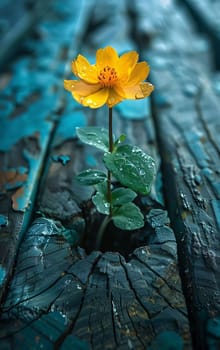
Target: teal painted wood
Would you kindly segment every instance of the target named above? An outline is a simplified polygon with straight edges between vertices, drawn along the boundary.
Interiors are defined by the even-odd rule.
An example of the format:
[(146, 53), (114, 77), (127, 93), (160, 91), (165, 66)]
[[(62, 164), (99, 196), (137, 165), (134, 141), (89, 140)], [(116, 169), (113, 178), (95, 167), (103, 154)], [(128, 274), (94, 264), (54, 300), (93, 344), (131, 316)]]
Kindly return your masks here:
[(96, 252), (86, 255), (81, 248), (72, 249), (62, 236), (59, 228), (50, 220), (41, 218), (35, 221), (21, 245), (19, 252), (17, 266), (7, 299), (3, 307), (0, 325), (0, 338), (2, 346), (15, 350), (27, 346), (28, 349), (45, 347), (49, 348), (62, 349), (68, 346), (73, 336), (82, 339), (89, 349), (126, 349), (131, 346), (136, 349), (143, 349), (152, 346), (170, 332), (180, 341), (184, 349), (191, 349), (185, 302), (180, 286), (176, 260), (176, 244), (172, 230), (167, 226), (169, 220), (163, 210), (152, 209), (147, 217), (150, 227), (142, 230), (148, 237), (146, 245), (136, 249), (127, 261), (119, 253), (108, 252), (104, 253)]
[[(75, 6), (73, 13), (68, 11), (68, 4), (60, 6), (59, 2), (54, 2), (50, 16), (41, 21), (36, 29), (42, 39), (32, 38), (27, 39), (23, 45), (31, 54), (27, 53), (13, 62), (10, 68), (10, 72), (5, 72), (2, 77), (3, 90), (1, 94), (0, 101), (3, 110), (1, 114), (0, 144), (1, 184), (1, 228), (0, 241), (1, 291), (0, 296), (4, 293), (6, 283), (11, 273), (18, 244), (26, 230), (31, 216), (38, 187), (44, 160), (58, 116), (57, 111), (61, 108), (63, 91), (61, 83), (65, 68), (66, 60), (64, 54), (72, 44), (72, 37), (76, 37), (76, 44), (82, 34), (81, 27), (87, 19), (81, 12), (85, 12), (85, 7)], [(61, 32), (65, 33), (64, 38), (60, 37)], [(58, 131), (62, 136), (62, 130)]]
[[(151, 43), (151, 50), (145, 50), (145, 56), (154, 57), (151, 61), (152, 71), (152, 78), (157, 88), (154, 94), (154, 114), (163, 166), (163, 171), (166, 200), (172, 224), (177, 240), (182, 280), (190, 317), (195, 349), (202, 349), (217, 348), (219, 341), (218, 326), (217, 328), (219, 314), (220, 278), (218, 269), (219, 259), (219, 163), (219, 98), (216, 94), (215, 82), (212, 78), (212, 62), (210, 58), (210, 51), (204, 49), (201, 57), (201, 49), (196, 42), (198, 36), (190, 26), (186, 26), (188, 31), (184, 30), (181, 21), (177, 21), (177, 8), (172, 3), (165, 9), (169, 12), (169, 20), (163, 11), (158, 7), (158, 15), (161, 19), (161, 29)], [(179, 41), (173, 41), (176, 32), (179, 36)], [(188, 37), (190, 41), (190, 48), (186, 47), (188, 41)], [(208, 324), (213, 324), (210, 332)], [(141, 47), (144, 52), (144, 46)]]
[(219, 19), (220, 15), (220, 5), (218, 1), (208, 1), (204, 0), (200, 1), (192, 0), (184, 0), (184, 2), (191, 13), (197, 24), (199, 30), (209, 36), (212, 46), (215, 69), (220, 70), (220, 23)]
[[(108, 244), (115, 252), (92, 252), (87, 255), (81, 248), (74, 247), (74, 234), (85, 228), (85, 211), (81, 210), (83, 201), (88, 200), (88, 193), (81, 190), (73, 179), (73, 175), (89, 165), (94, 168), (100, 165), (101, 155), (94, 150), (81, 145), (76, 138), (74, 126), (107, 124), (106, 109), (99, 110), (95, 113), (76, 104), (63, 89), (61, 76), (60, 82), (58, 103), (55, 113), (57, 120), (49, 146), (41, 179), (40, 189), (34, 214), (43, 216), (32, 224), (20, 247), (15, 272), (3, 307), (0, 336), (5, 347), (10, 347), (12, 343), (15, 350), (27, 345), (27, 339), (33, 348), (43, 346), (58, 349), (66, 349), (79, 338), (84, 342), (78, 346), (87, 346), (92, 349), (143, 349), (148, 348), (155, 349), (156, 344), (166, 341), (168, 345), (170, 333), (174, 338), (177, 346), (187, 349), (192, 349), (188, 318), (178, 270), (176, 243), (163, 202), (160, 166), (160, 161), (149, 103), (133, 101), (114, 110), (114, 132), (118, 135), (123, 132), (127, 134), (129, 142), (140, 146), (157, 159), (158, 173), (150, 198), (142, 198), (141, 205), (146, 216), (146, 225), (137, 238), (135, 234), (124, 233), (114, 246), (112, 242), (114, 232), (110, 228)], [(77, 52), (89, 53), (90, 57), (95, 55), (96, 44), (103, 46), (111, 43), (122, 52), (136, 47), (129, 35), (129, 18), (126, 14), (127, 2), (107, 2), (97, 1), (90, 8), (90, 29), (85, 35), (74, 33), (76, 42), (65, 57), (68, 66)], [(90, 239), (94, 241), (96, 232), (91, 221), (87, 221), (87, 229), (92, 235)], [(73, 238), (72, 247), (65, 238)], [(86, 19), (87, 12), (82, 13), (81, 20)], [(75, 28), (83, 28), (79, 21)], [(100, 16), (107, 20), (100, 23)], [(50, 25), (50, 30), (57, 31)], [(65, 75), (69, 77), (68, 68)], [(117, 30), (121, 28), (119, 37)]]
[[(148, 3), (137, 0), (134, 5), (125, 1), (95, 1), (83, 2), (71, 13), (69, 4), (62, 5), (57, 2), (52, 13), (53, 20), (42, 21), (38, 28), (43, 37), (50, 37), (40, 43), (34, 39), (26, 40), (25, 47), (35, 52), (36, 57), (28, 55), (19, 59), (13, 66), (13, 73), (18, 79), (13, 81), (8, 74), (4, 76), (9, 83), (0, 102), (3, 107), (2, 124), (10, 137), (1, 134), (1, 157), (8, 165), (3, 169), (5, 177), (1, 181), (5, 202), (0, 218), (3, 262), (0, 266), (0, 282), (4, 284), (13, 262), (14, 255), (17, 251), (17, 243), (14, 239), (21, 236), (28, 225), (29, 229), (20, 247), (14, 275), (2, 309), (0, 336), (5, 347), (13, 349), (30, 348), (82, 349), (117, 348), (154, 349), (173, 346), (177, 349), (192, 349), (187, 312), (178, 271), (179, 264), (182, 272), (184, 289), (189, 308), (196, 349), (219, 348), (219, 276), (218, 272), (219, 188), (218, 174), (219, 162), (219, 144), (218, 139), (219, 121), (219, 98), (215, 95), (216, 85), (209, 77), (212, 68), (210, 44), (195, 31), (182, 7), (171, 1), (161, 7), (154, 1)], [(112, 44), (121, 52), (137, 48), (137, 42), (140, 46), (141, 58), (151, 58), (151, 76), (156, 86), (154, 97), (154, 117), (157, 128), (156, 136), (149, 100), (118, 105), (114, 112), (115, 133), (126, 132), (129, 142), (139, 145), (156, 158), (160, 169), (161, 154), (164, 166), (163, 172), (159, 171), (150, 199), (142, 198), (142, 205), (146, 215), (146, 227), (140, 233), (138, 244), (135, 251), (135, 237), (126, 235), (112, 248), (118, 252), (94, 252), (86, 254), (81, 248), (74, 247), (80, 234), (85, 228), (85, 202), (90, 194), (83, 190), (74, 182), (73, 175), (83, 168), (100, 166), (101, 154), (81, 145), (76, 138), (75, 126), (106, 124), (106, 109), (95, 112), (83, 108), (74, 102), (62, 86), (64, 65), (67, 64), (66, 77), (70, 77), (69, 72), (70, 62), (79, 51), (94, 58), (96, 47)], [(176, 241), (167, 215), (161, 188), (164, 184), (169, 210), (179, 249), (179, 263), (177, 258)], [(130, 34), (129, 28), (135, 29), (138, 38), (134, 44)], [(43, 216), (29, 226), (29, 214), (35, 217)], [(95, 235), (94, 226), (89, 226), (94, 241)], [(135, 18), (127, 16), (128, 10), (135, 14)], [(145, 45), (151, 38), (151, 49)], [(18, 120), (27, 127), (21, 129)], [(85, 34), (82, 29), (86, 29), (89, 21), (89, 29)], [(34, 207), (36, 193), (38, 200)], [(31, 114), (33, 123), (29, 120)]]
[(20, 51), (24, 40), (26, 36), (32, 34), (35, 27), (37, 23), (40, 19), (44, 13), (50, 10), (51, 1), (50, 0), (46, 2), (41, 0), (34, 2), (30, 1), (28, 2), (24, 0), (15, 3), (11, 0), (7, 0), (1, 3), (1, 13), (0, 17), (1, 23), (1, 32), (0, 45), (2, 48), (0, 54), (0, 71), (4, 71), (8, 61), (12, 59), (15, 54)]

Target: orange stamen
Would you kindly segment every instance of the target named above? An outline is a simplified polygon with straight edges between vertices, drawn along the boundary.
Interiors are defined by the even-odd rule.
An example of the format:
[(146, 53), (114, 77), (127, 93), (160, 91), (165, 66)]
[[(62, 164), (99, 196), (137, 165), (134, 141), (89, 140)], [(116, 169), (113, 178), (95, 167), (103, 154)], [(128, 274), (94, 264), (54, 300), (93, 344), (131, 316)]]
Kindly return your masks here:
[(118, 78), (117, 74), (115, 69), (110, 67), (111, 66), (105, 66), (101, 71), (98, 76), (99, 81), (102, 87), (111, 87), (115, 84), (114, 83)]

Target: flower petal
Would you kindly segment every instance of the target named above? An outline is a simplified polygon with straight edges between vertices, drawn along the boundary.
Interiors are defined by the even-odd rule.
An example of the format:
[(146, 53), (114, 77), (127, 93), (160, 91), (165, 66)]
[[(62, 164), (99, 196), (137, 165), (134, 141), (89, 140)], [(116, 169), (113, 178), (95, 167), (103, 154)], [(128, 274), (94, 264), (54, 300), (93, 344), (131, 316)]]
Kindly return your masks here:
[(111, 108), (120, 102), (124, 99), (123, 96), (119, 95), (115, 89), (109, 89), (109, 94), (106, 104), (107, 104), (109, 108)]
[(135, 67), (134, 68), (131, 73), (128, 82), (125, 84), (128, 86), (130, 86), (135, 85), (146, 79), (149, 73), (150, 69), (149, 65), (145, 61), (143, 62), (137, 63)]
[(124, 88), (125, 96), (126, 99), (141, 99), (146, 97), (149, 96), (154, 89), (154, 87), (152, 84), (145, 82), (132, 86), (128, 87), (127, 86)]
[(92, 94), (99, 90), (101, 88), (100, 84), (89, 84), (81, 80), (64, 80), (64, 88), (69, 91), (73, 93), (73, 92), (81, 96), (87, 96)]
[(114, 88), (114, 90), (117, 94), (118, 95), (122, 97), (122, 99), (126, 99), (125, 93), (124, 90), (124, 86), (123, 82), (122, 84), (117, 83), (119, 84), (115, 84), (113, 90)]
[(145, 82), (141, 82), (143, 83), (140, 83), (141, 90), (144, 96), (144, 97), (148, 97), (152, 92), (154, 89), (154, 85), (150, 84), (152, 83)]
[(96, 64), (92, 66), (84, 56), (78, 55), (75, 61), (72, 62), (72, 70), (73, 72), (79, 80), (65, 80), (64, 85), (65, 89), (71, 92), (73, 97), (82, 105), (92, 108), (98, 108), (106, 104), (111, 108), (120, 102), (125, 99), (141, 99), (150, 95), (154, 88), (152, 84), (143, 81), (147, 78), (150, 69), (147, 62), (143, 62), (137, 63), (138, 59), (138, 53), (135, 51), (128, 52), (123, 54), (119, 57), (115, 49), (108, 45), (107, 47), (97, 50), (96, 57)]
[(64, 80), (64, 88), (68, 91), (72, 92), (72, 91), (75, 86), (75, 84), (79, 81), (75, 80)]
[(106, 88), (102, 88), (95, 93), (85, 97), (81, 97), (81, 102), (79, 102), (85, 106), (92, 108), (98, 108), (102, 106), (106, 103), (109, 93), (109, 89)]
[(72, 70), (74, 74), (75, 75), (86, 82), (91, 83), (97, 83), (98, 81), (97, 69), (95, 65), (91, 65), (87, 59), (83, 56), (82, 55), (78, 55), (77, 59), (74, 61), (72, 61)]
[(107, 66), (114, 68), (116, 67), (119, 59), (118, 55), (115, 49), (109, 46), (97, 50), (96, 55), (96, 64), (98, 72), (99, 72), (104, 68)]
[(126, 81), (130, 75), (134, 68), (137, 63), (139, 57), (136, 51), (132, 51), (130, 52), (124, 53), (121, 57), (120, 55), (119, 61), (116, 68), (116, 71), (118, 75), (120, 80)]

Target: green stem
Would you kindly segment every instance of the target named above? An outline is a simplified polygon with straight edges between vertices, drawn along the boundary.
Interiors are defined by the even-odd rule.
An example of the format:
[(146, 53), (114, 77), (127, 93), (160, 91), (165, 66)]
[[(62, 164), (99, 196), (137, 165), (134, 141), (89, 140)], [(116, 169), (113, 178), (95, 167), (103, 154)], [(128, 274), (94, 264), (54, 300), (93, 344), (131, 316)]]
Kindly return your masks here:
[[(113, 136), (112, 119), (112, 108), (109, 108), (109, 152), (113, 153)], [(108, 184), (107, 195), (108, 201), (110, 205), (110, 213), (109, 215), (111, 218), (112, 214), (112, 204), (111, 206), (112, 201), (111, 184), (111, 171), (108, 170)]]
[(111, 173), (112, 172), (108, 171), (108, 180), (107, 195), (108, 201), (110, 205), (109, 207), (109, 211), (110, 211), (109, 215), (112, 216), (112, 208), (111, 204), (112, 200), (111, 185)]
[(112, 120), (112, 108), (109, 108), (109, 152), (111, 152), (112, 154), (113, 150), (113, 135)]
[(109, 215), (107, 216), (106, 216), (102, 222), (102, 223), (99, 229), (96, 240), (96, 245), (95, 249), (98, 250), (99, 250), (103, 234), (108, 224), (111, 220), (111, 216)]
[[(111, 220), (112, 216), (112, 202), (111, 183), (111, 171), (108, 170), (108, 174), (107, 175), (108, 179), (107, 184), (107, 197), (109, 204), (109, 215), (106, 216), (101, 225), (98, 232), (96, 242), (96, 249), (98, 250), (100, 247), (102, 237), (105, 230), (108, 224)], [(109, 108), (109, 152), (113, 153), (113, 148), (114, 146), (113, 141), (113, 137), (112, 118), (112, 108)]]

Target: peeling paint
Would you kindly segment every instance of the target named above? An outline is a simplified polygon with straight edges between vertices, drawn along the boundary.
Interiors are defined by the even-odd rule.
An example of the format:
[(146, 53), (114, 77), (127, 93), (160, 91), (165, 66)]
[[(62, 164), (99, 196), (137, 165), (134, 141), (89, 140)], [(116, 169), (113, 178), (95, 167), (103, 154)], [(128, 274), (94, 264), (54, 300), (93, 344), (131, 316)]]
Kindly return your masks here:
[(202, 170), (204, 171), (203, 172), (206, 177), (209, 181), (215, 193), (217, 198), (220, 199), (220, 187), (219, 174), (218, 174), (211, 169), (210, 168), (206, 168)]
[(4, 267), (0, 264), (0, 285), (2, 285), (5, 279), (6, 275), (6, 271)]
[(27, 179), (27, 173), (24, 172), (23, 167), (22, 169), (22, 173), (20, 168), (10, 169), (6, 171), (0, 171), (0, 185), (1, 191), (7, 191), (14, 190), (22, 186), (23, 186)]
[(126, 100), (116, 106), (116, 110), (118, 110), (120, 114), (120, 116), (126, 119), (140, 120), (144, 119), (149, 118), (151, 113), (150, 104), (150, 99), (145, 99), (136, 101), (130, 100)]
[(204, 135), (196, 129), (197, 130), (186, 130), (184, 131), (184, 135), (187, 141), (187, 144), (190, 149), (191, 153), (193, 154), (196, 161), (198, 165), (202, 168), (208, 167), (210, 160), (209, 156), (205, 153), (201, 140)]
[(71, 159), (69, 155), (54, 155), (51, 157), (54, 162), (58, 162), (62, 164), (64, 166), (68, 164)]
[(220, 200), (214, 199), (211, 200), (211, 201), (215, 216), (218, 227), (220, 230)]
[(8, 217), (4, 215), (1, 215), (0, 213), (0, 227), (4, 227), (8, 226)]
[[(86, 126), (86, 120), (85, 115), (83, 111), (74, 109), (72, 108), (68, 108), (62, 116), (62, 122), (59, 123), (57, 127), (56, 133), (56, 137), (54, 145), (58, 146), (65, 141), (69, 139), (73, 139), (76, 135), (76, 130), (75, 132), (76, 127), (81, 127)], [(68, 101), (70, 102), (67, 102), (67, 106), (72, 106), (72, 101)]]
[[(38, 131), (40, 135), (40, 145), (41, 143), (41, 139), (44, 139), (46, 135), (48, 135), (52, 127), (52, 123), (48, 120), (47, 120), (49, 112), (51, 108), (55, 102), (55, 96), (52, 96), (45, 93), (45, 96), (38, 101), (30, 105), (28, 109), (22, 114), (15, 118), (11, 119), (5, 119), (1, 120), (0, 137), (1, 142), (0, 145), (0, 151), (6, 152), (10, 150), (12, 146), (18, 143), (22, 139), (34, 135)], [(10, 130), (10, 138), (8, 133), (7, 130)]]

